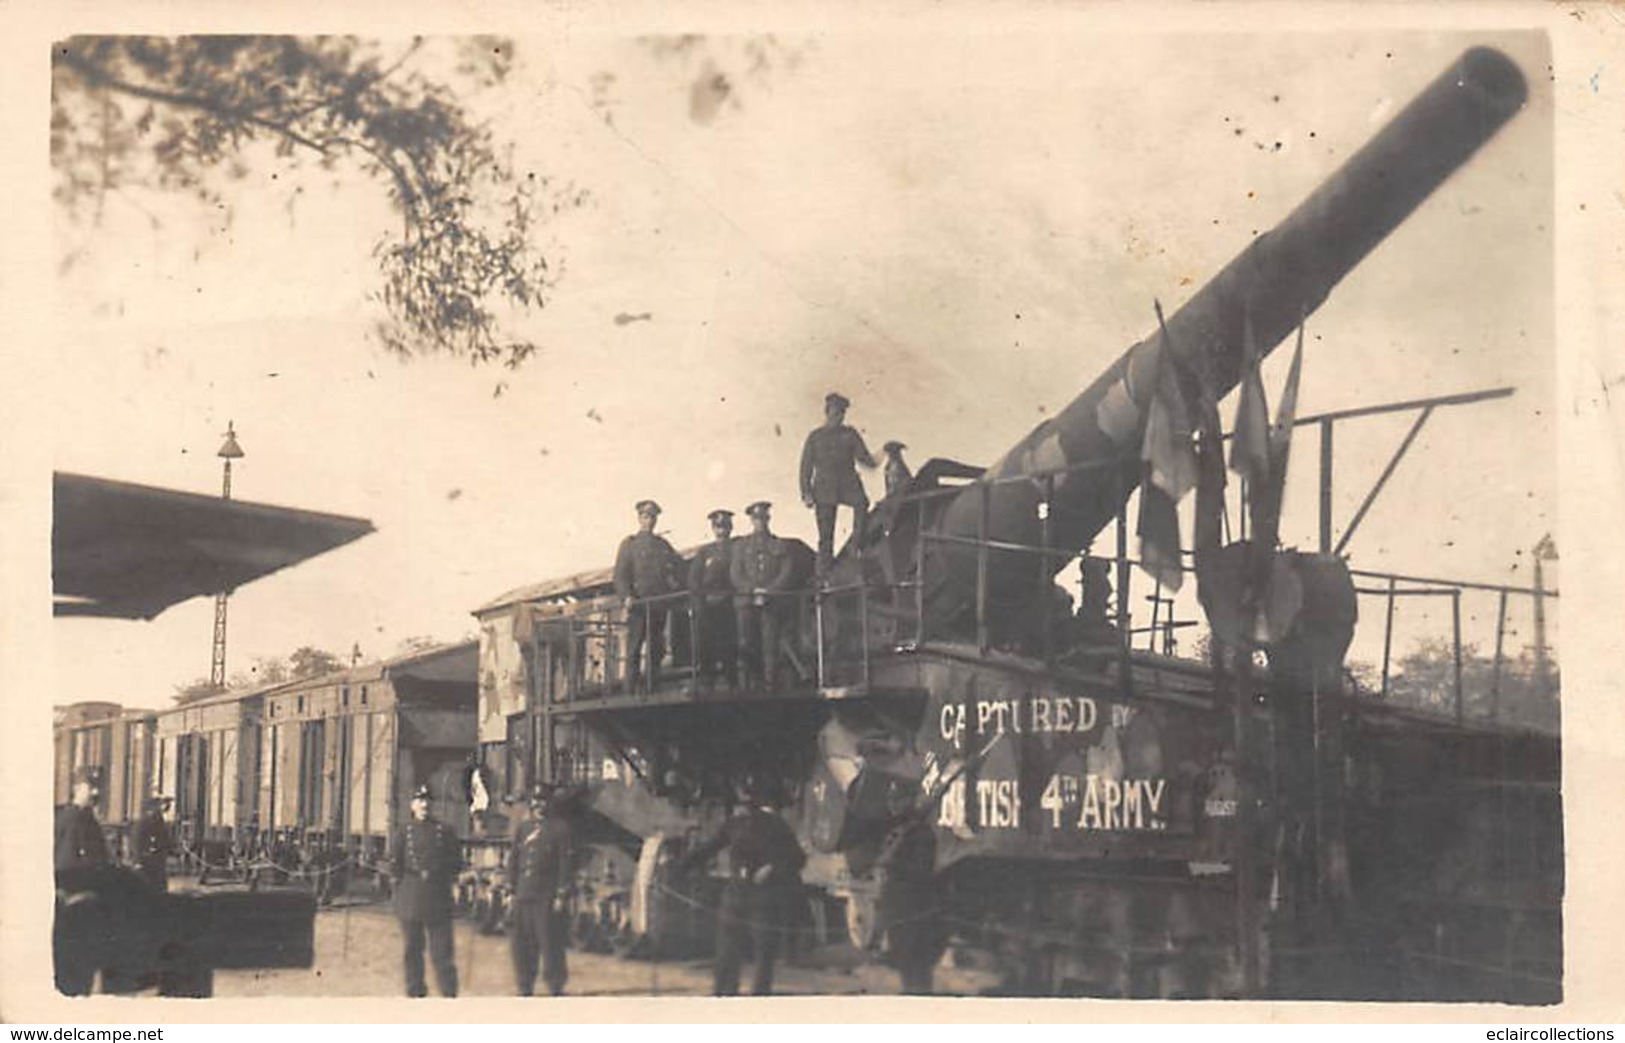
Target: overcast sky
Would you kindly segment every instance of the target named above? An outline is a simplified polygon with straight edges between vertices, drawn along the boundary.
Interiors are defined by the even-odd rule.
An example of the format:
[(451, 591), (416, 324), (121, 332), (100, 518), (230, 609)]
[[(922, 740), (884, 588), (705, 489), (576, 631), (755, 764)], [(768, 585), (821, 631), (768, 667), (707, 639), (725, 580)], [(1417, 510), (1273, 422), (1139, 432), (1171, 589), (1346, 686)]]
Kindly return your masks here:
[[(219, 491), (218, 446), (230, 419), (247, 454), (233, 474), (237, 497), (369, 517), (377, 534), (243, 589), (231, 601), (229, 670), (309, 644), (381, 657), (410, 635), (453, 638), (473, 631), (469, 610), (513, 586), (608, 564), (640, 498), (660, 499), (669, 536), (681, 546), (703, 540), (708, 509), (774, 499), (780, 531), (810, 539), (814, 528), (794, 489), (800, 443), (829, 389), (844, 390), (870, 446), (898, 437), (916, 464), (933, 455), (990, 463), (1154, 326), (1153, 298), (1171, 310), (1306, 195), (1469, 45), (1492, 42), (1514, 57), (1530, 79), (1531, 104), (1338, 287), (1310, 321), (1299, 413), (1511, 385), (1515, 398), (1436, 414), (1348, 549), (1355, 568), (1527, 584), (1529, 548), (1555, 525), (1551, 102), (1544, 37), (1403, 32), (1242, 36), (944, 31), (786, 38), (768, 71), (742, 77), (736, 40), (709, 49), (737, 89), (708, 119), (691, 110), (701, 59), (658, 58), (629, 38), (519, 39), (515, 74), (473, 103), (516, 148), (517, 163), (587, 187), (593, 203), (556, 223), (566, 269), (552, 305), (520, 325), (545, 348), (517, 373), (436, 358), (399, 363), (368, 341), (375, 235), (395, 222), (376, 182), (291, 177), (268, 162), (229, 194), (230, 218), (203, 215), (192, 201), (143, 193), (111, 199), (100, 229), (59, 223), (58, 394), (53, 441), (58, 469), (207, 492)], [(90, 697), (162, 706), (176, 686), (208, 673), (212, 604), (201, 598), (139, 625), (68, 619), (53, 625), (63, 702)], [(1410, 420), (1385, 417), (1338, 430), (1337, 527), (1345, 525)], [(1283, 538), (1306, 547), (1315, 541), (1315, 438), (1303, 433)], [(1493, 600), (1465, 605), (1483, 642)], [(1286, 370), (1285, 350), (1265, 367), (1272, 396)]]

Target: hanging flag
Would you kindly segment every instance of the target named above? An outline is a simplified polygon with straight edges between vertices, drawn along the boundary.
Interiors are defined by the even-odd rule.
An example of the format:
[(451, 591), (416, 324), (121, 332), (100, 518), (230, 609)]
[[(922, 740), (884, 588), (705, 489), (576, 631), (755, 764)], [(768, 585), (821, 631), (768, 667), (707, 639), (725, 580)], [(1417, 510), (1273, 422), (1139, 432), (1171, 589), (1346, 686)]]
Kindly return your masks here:
[(1292, 430), (1295, 422), (1303, 349), (1303, 328), (1300, 323), (1297, 341), (1289, 371), (1277, 408), (1275, 421), (1269, 432), (1269, 465), (1267, 482), (1256, 490), (1253, 505), (1253, 537), (1263, 548), (1272, 549), (1276, 546), (1288, 467)]
[(1174, 501), (1151, 479), (1150, 468), (1146, 467), (1146, 476), (1141, 484), (1137, 532), (1140, 542), (1140, 567), (1168, 591), (1177, 591), (1181, 588), (1183, 579), (1177, 509)]
[(1256, 495), (1267, 479), (1269, 471), (1269, 419), (1259, 360), (1254, 339), (1250, 310), (1244, 318), (1244, 339), (1240, 394), (1238, 399), (1230, 461), (1230, 466), (1247, 482), (1250, 494)]
[(1206, 602), (1213, 565), (1222, 546), (1226, 480), (1221, 425), (1216, 402), (1205, 384), (1198, 390), (1198, 437), (1196, 449), (1198, 463), (1193, 538), (1194, 561), (1200, 597)]
[[(1141, 450), (1144, 466), (1137, 533), (1140, 538), (1141, 567), (1169, 591), (1179, 591), (1183, 579), (1177, 509), (1178, 502), (1196, 483), (1196, 461), (1188, 412), (1180, 385), (1179, 364), (1164, 326), (1155, 353), (1153, 388)], [(1159, 301), (1155, 305), (1160, 327), (1163, 317)]]
[(1196, 485), (1197, 469), (1189, 411), (1181, 387), (1179, 364), (1164, 330), (1156, 349), (1158, 353), (1152, 399), (1149, 407), (1141, 454), (1149, 470), (1149, 480), (1165, 492), (1175, 505)]

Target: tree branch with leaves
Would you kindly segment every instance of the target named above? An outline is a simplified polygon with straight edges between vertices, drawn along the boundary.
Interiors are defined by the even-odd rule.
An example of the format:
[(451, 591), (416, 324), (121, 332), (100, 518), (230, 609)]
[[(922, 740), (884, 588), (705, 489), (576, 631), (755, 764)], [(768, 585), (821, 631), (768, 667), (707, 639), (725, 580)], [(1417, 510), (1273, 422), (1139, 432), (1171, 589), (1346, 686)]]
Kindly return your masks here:
[[(387, 54), (380, 45), (348, 37), (196, 36), (188, 37), (76, 37), (57, 44), (53, 52), (52, 145), (58, 200), (77, 220), (99, 221), (107, 193), (137, 186), (192, 192), (209, 205), (224, 205), (223, 181), (247, 177), (252, 148), (269, 142), (277, 162), (295, 167), (310, 161), (326, 172), (347, 167), (382, 185), (402, 224), (373, 245), (382, 285), (372, 296), (383, 308), (374, 330), (382, 346), (401, 355), (440, 353), (515, 367), (535, 353), (534, 343), (504, 333), (504, 317), (545, 306), (560, 268), (538, 245), (548, 219), (585, 201), (585, 194), (532, 171), (515, 170), (511, 152), (470, 111), (450, 84), (417, 68), (425, 43), (416, 39)], [(448, 73), (488, 87), (501, 83), (512, 63), (512, 47), (502, 40), (475, 36), (458, 42), (462, 52)]]

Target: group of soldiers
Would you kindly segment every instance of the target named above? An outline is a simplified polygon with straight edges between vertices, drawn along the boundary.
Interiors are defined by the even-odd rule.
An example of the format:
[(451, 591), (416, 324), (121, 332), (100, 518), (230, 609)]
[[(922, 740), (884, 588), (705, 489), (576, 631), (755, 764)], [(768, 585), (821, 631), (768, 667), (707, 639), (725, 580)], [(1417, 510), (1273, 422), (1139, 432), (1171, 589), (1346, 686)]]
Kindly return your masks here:
[[(677, 865), (680, 874), (700, 870), (725, 853), (728, 877), (717, 914), (713, 983), (716, 996), (737, 995), (746, 953), (755, 957), (750, 991), (754, 995), (770, 995), (783, 932), (800, 891), (800, 873), (806, 859), (790, 827), (776, 812), (771, 787), (753, 781), (742, 787), (736, 811), (713, 836), (693, 846)], [(569, 901), (574, 882), (577, 802), (549, 786), (532, 789), (529, 816), (517, 825), (505, 867), (510, 903), (508, 933), (517, 996), (533, 996), (538, 976), (550, 995), (561, 996), (568, 980)], [(394, 910), (402, 928), (404, 986), (409, 997), (426, 997), (425, 952), (433, 966), (440, 995), (455, 998), (459, 988), (452, 929), (453, 889), (462, 861), (456, 832), (431, 816), (431, 791), (423, 785), (412, 795), (411, 820), (395, 839), (389, 863), (394, 886)]]
[[(665, 658), (667, 622), (675, 623), (673, 640), (687, 655), (686, 610), (696, 622), (693, 661), (701, 678), (711, 683), (720, 678), (731, 687), (777, 686), (780, 642), (787, 620), (789, 595), (798, 577), (792, 545), (771, 532), (772, 503), (758, 500), (744, 509), (753, 529), (744, 537), (733, 536), (733, 511), (719, 507), (707, 515), (713, 539), (687, 561), (655, 529), (662, 507), (648, 498), (635, 504), (639, 529), (620, 543), (613, 572), (614, 587), (627, 606), (629, 684), (636, 689), (642, 680), (646, 654), (651, 676)], [(878, 467), (858, 431), (844, 423), (850, 400), (836, 391), (825, 398), (825, 423), (808, 434), (801, 457), (800, 486), (803, 502), (814, 510), (818, 531), (817, 576), (825, 576), (833, 559), (835, 523), (840, 505), (852, 508), (854, 531), (861, 525), (870, 505), (856, 467)], [(884, 446), (887, 495), (902, 489), (912, 477), (900, 454), (906, 446), (893, 440)]]

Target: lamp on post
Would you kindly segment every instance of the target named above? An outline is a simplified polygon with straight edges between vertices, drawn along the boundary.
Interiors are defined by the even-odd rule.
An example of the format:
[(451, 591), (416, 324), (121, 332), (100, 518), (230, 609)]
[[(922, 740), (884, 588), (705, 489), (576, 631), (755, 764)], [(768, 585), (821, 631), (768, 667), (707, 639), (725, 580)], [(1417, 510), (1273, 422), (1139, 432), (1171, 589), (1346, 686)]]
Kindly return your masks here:
[[(225, 687), (227, 615), (227, 592), (219, 592), (216, 597), (213, 632), (211, 667), (211, 685), (218, 690)], [(242, 458), (246, 455), (236, 440), (233, 423), (228, 420), (228, 430), (225, 435), (225, 440), (217, 454), (223, 461), (222, 498), (231, 500), (231, 480), (233, 460)]]

